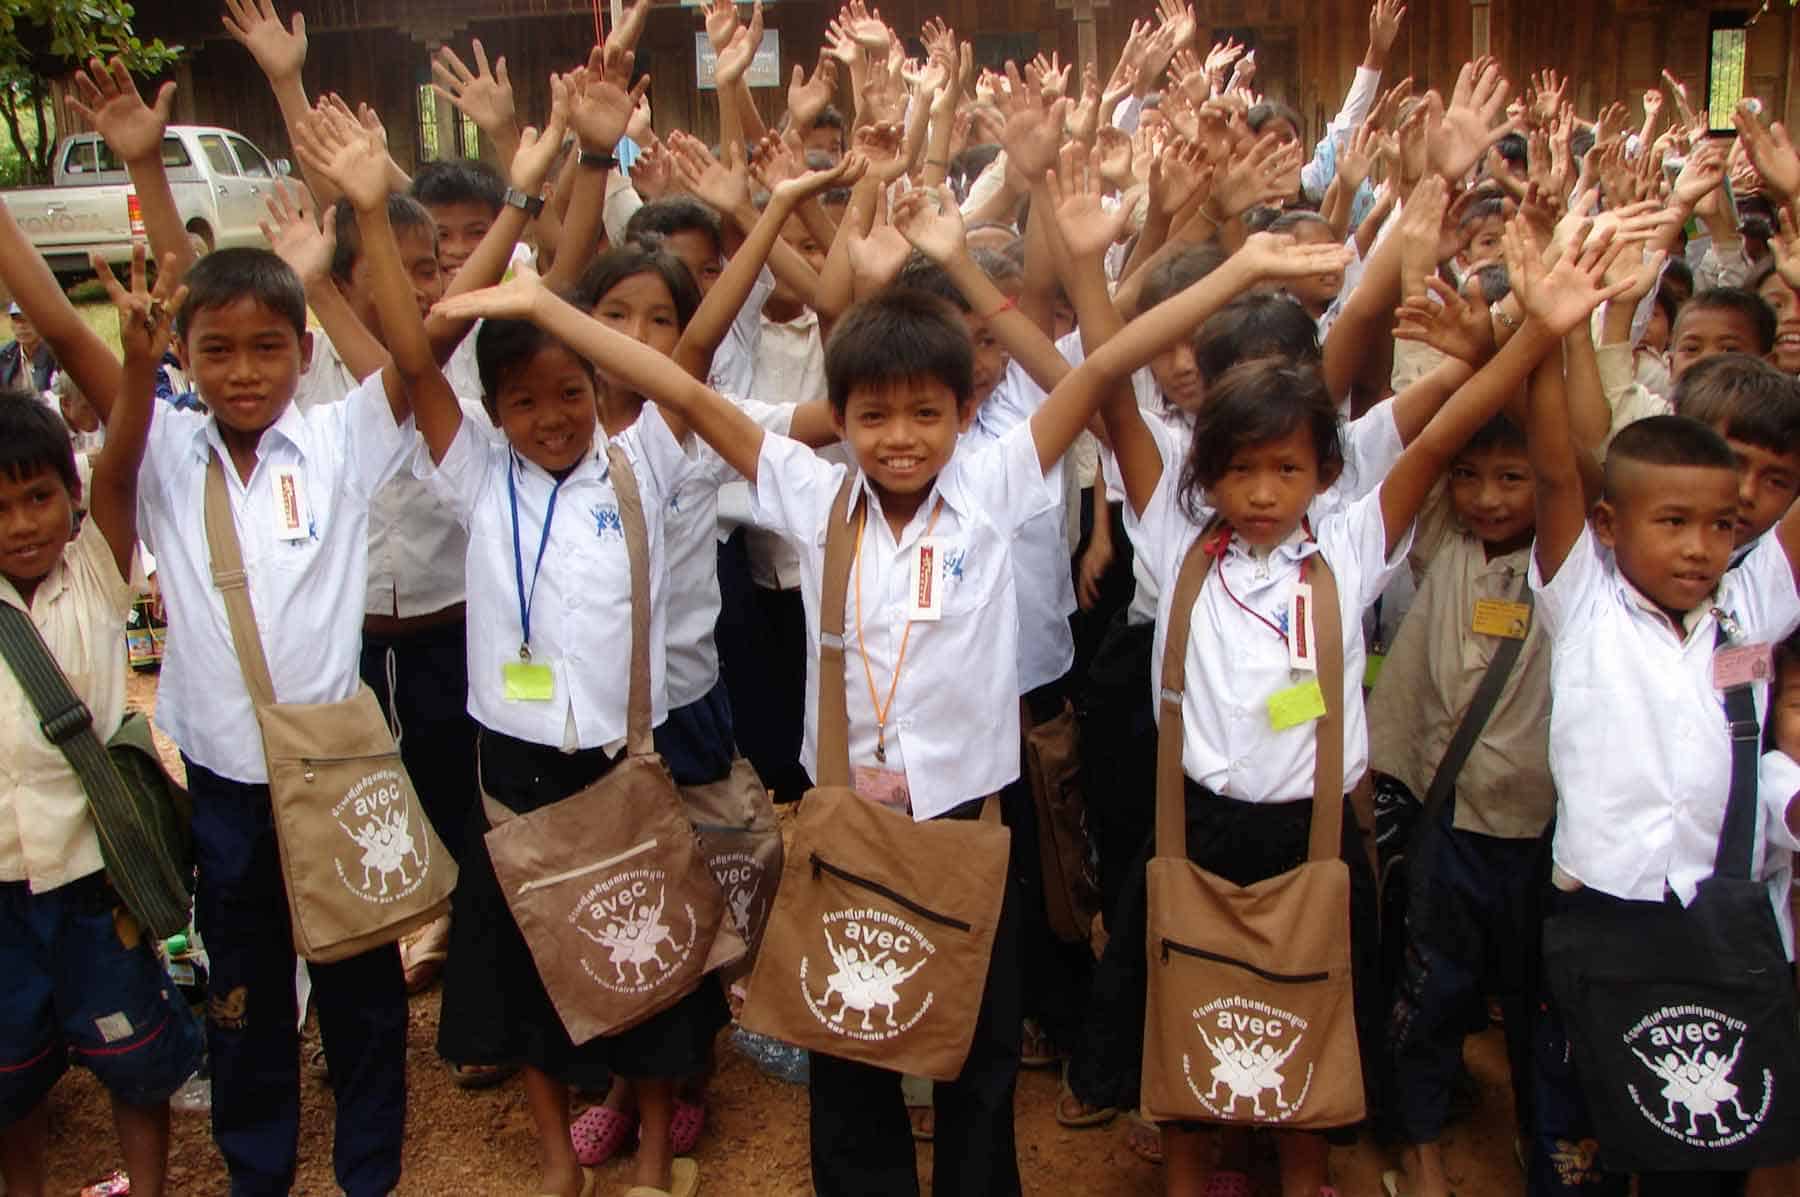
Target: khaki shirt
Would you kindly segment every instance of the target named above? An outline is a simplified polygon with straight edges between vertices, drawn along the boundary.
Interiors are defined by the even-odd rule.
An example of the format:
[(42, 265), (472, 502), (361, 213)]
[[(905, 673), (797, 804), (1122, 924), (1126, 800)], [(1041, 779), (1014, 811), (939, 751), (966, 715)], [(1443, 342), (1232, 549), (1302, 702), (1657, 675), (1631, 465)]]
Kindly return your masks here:
[[(42, 734), (38, 715), (10, 668), (0, 668), (0, 881), (29, 881), (32, 892), (43, 893), (102, 869), (104, 865), (83, 785), (61, 752)], [(124, 623), (135, 596), (129, 583), (121, 577), (108, 543), (92, 520), (87, 520), (52, 572), (38, 585), (28, 609), (11, 583), (0, 576), (0, 601), (27, 610), (72, 687), (92, 711), (94, 733), (104, 742), (118, 730), (126, 710)]]
[[(1442, 487), (1420, 518), (1413, 562), (1423, 577), (1415, 600), (1395, 639), (1367, 708), (1373, 769), (1398, 778), (1423, 802), (1434, 774), (1502, 639), (1473, 631), (1473, 613), (1477, 599), (1522, 600), (1530, 549), (1487, 560), (1483, 544), (1456, 524)], [(1556, 808), (1548, 761), (1550, 646), (1534, 618), (1523, 649), (1493, 711), (1455, 781), (1455, 828), (1502, 838), (1531, 838), (1541, 833)]]

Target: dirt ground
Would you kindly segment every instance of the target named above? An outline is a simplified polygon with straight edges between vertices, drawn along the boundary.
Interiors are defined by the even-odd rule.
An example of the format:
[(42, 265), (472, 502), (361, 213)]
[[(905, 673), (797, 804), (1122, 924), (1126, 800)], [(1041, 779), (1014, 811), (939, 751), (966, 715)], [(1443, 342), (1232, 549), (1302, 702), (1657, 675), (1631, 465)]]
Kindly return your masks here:
[[(434, 1052), (439, 996), (436, 990), (413, 998), (408, 1038), (409, 1116), (401, 1197), (452, 1197), (531, 1194), (535, 1163), (533, 1134), (519, 1081), (489, 1092), (471, 1093), (455, 1088)], [(716, 1197), (788, 1197), (809, 1193), (807, 1107), (804, 1089), (769, 1078), (725, 1042), (722, 1032), (717, 1076), (710, 1091), (707, 1128), (698, 1151), (703, 1191)], [(1021, 1075), (1016, 1109), (1018, 1152), (1026, 1193), (1121, 1197), (1160, 1193), (1160, 1169), (1139, 1159), (1127, 1148), (1123, 1120), (1101, 1129), (1074, 1131), (1061, 1128), (1052, 1117), (1057, 1084), (1054, 1072), (1028, 1072)], [(1511, 1108), (1503, 1044), (1495, 1030), (1469, 1041), (1467, 1058), (1481, 1094), (1472, 1120), (1449, 1129), (1445, 1140), (1451, 1176), (1460, 1197), (1511, 1197), (1524, 1191), (1512, 1153)], [(52, 1193), (71, 1195), (121, 1166), (104, 1092), (88, 1073), (75, 1071), (52, 1094)], [(228, 1183), (204, 1115), (175, 1115), (170, 1191), (183, 1197), (227, 1197)], [(299, 1176), (293, 1191), (298, 1197), (335, 1197), (329, 1154), (334, 1103), (325, 1083), (304, 1079)], [(1344, 1197), (1377, 1197), (1386, 1156), (1370, 1143), (1333, 1153), (1334, 1180)], [(616, 1161), (603, 1171), (601, 1194), (620, 1194), (628, 1187), (624, 1165)], [(154, 678), (133, 676), (129, 690), (134, 705), (147, 709), (154, 704)], [(932, 1148), (922, 1143), (918, 1156), (927, 1194)]]

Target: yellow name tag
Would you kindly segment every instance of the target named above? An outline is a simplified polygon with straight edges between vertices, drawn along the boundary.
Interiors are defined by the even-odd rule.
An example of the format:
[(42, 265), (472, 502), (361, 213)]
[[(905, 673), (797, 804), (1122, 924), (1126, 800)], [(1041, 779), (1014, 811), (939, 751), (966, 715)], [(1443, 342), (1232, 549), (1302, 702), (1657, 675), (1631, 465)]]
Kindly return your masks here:
[(554, 696), (554, 676), (552, 668), (547, 664), (520, 661), (503, 664), (504, 697), (506, 701), (521, 702), (549, 702)]
[(1365, 689), (1372, 689), (1377, 685), (1385, 660), (1385, 654), (1370, 651), (1366, 658), (1363, 684)]
[(1475, 605), (1472, 627), (1475, 633), (1514, 639), (1525, 639), (1530, 627), (1530, 609), (1525, 603), (1492, 599), (1478, 599)]
[(1326, 714), (1326, 704), (1320, 685), (1316, 677), (1270, 696), (1268, 703), (1269, 718), (1273, 730), (1280, 731), (1321, 718)]

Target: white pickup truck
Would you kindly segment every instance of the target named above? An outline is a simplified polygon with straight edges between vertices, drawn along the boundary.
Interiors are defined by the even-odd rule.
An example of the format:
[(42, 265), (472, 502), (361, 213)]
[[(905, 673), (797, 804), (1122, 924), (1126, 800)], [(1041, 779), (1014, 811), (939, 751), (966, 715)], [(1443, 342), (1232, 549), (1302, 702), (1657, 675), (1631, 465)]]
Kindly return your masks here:
[[(144, 235), (137, 198), (124, 167), (97, 133), (82, 133), (63, 138), (56, 151), (53, 186), (0, 191), (0, 199), (60, 279), (67, 279), (91, 272), (87, 254), (96, 250), (111, 264), (129, 263), (133, 233)], [(276, 181), (292, 171), (286, 159), (271, 160), (242, 135), (219, 127), (169, 126), (163, 142), (163, 157), (178, 210), (197, 250), (265, 244), (257, 222), (267, 218), (265, 200)], [(301, 189), (305, 185), (295, 177), (288, 186)]]

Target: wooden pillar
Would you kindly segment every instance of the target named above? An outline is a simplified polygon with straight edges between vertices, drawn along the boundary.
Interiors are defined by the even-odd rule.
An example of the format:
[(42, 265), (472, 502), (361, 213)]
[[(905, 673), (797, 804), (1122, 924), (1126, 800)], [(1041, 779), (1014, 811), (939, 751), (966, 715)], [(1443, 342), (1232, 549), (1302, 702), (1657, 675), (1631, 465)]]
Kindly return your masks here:
[(184, 56), (176, 65), (174, 73), (177, 89), (174, 112), (175, 123), (183, 124), (198, 124), (196, 110), (192, 58)]
[[(1089, 63), (1094, 63), (1098, 72), (1098, 57), (1094, 5), (1093, 0), (1074, 0), (1073, 5), (1074, 22), (1077, 40), (1076, 68), (1072, 76), (1071, 89), (1074, 94), (1080, 95), (1080, 82)], [(1103, 75), (1102, 84), (1106, 81)]]
[(1481, 58), (1490, 54), (1491, 36), (1491, 9), (1489, 0), (1471, 0), (1471, 34), (1472, 54), (1474, 58)]

